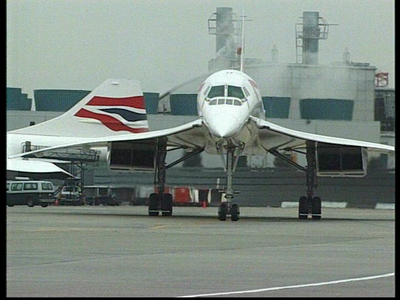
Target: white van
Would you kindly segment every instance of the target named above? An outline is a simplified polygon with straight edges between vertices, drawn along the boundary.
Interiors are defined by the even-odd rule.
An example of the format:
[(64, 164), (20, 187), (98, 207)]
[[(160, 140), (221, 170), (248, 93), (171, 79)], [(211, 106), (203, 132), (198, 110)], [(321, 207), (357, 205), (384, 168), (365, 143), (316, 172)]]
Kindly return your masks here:
[(47, 207), (49, 204), (53, 204), (55, 201), (55, 194), (54, 196), (55, 189), (53, 183), (49, 181), (40, 181), (25, 180), (21, 181), (6, 181), (6, 201), (7, 205), (11, 207), (15, 205), (27, 205), (30, 207), (32, 207), (39, 204), (43, 207)]

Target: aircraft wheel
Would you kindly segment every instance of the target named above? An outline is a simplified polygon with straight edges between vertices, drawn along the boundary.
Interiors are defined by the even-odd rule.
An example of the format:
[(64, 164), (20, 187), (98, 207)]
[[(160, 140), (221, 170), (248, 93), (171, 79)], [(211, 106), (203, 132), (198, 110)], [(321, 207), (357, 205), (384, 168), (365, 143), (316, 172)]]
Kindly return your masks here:
[(239, 219), (240, 212), (239, 210), (239, 206), (237, 204), (233, 204), (231, 208), (231, 221), (238, 221)]
[(149, 197), (149, 216), (158, 216), (159, 214), (159, 195), (155, 193), (151, 193)]
[(308, 198), (305, 196), (301, 196), (299, 199), (299, 219), (307, 219), (308, 217)]
[(162, 215), (165, 216), (170, 216), (172, 215), (173, 205), (173, 199), (171, 194), (167, 193), (163, 195), (161, 202), (161, 207)]
[(221, 221), (226, 221), (227, 213), (227, 207), (225, 203), (221, 203), (219, 206), (218, 213), (218, 219)]
[(317, 196), (313, 197), (311, 202), (312, 204), (312, 219), (321, 219), (321, 198)]

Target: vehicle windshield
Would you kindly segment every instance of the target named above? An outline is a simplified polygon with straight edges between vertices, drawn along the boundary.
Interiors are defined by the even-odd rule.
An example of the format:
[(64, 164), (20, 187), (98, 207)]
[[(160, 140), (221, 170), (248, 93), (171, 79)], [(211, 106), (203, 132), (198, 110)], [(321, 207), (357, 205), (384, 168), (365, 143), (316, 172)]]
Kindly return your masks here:
[(63, 190), (66, 192), (78, 192), (78, 188), (74, 186), (65, 186)]

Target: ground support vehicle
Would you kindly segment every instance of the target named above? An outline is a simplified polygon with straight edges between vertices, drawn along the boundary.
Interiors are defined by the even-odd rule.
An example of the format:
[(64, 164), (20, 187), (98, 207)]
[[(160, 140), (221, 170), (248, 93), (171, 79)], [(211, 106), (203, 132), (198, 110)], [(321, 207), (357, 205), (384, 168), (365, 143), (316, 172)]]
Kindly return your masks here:
[(6, 182), (6, 201), (7, 205), (11, 207), (15, 205), (27, 205), (30, 207), (37, 205), (41, 205), (42, 207), (46, 207), (50, 204), (54, 204), (56, 199), (54, 194), (55, 190), (53, 183), (49, 181), (18, 180), (12, 181), (11, 180)]

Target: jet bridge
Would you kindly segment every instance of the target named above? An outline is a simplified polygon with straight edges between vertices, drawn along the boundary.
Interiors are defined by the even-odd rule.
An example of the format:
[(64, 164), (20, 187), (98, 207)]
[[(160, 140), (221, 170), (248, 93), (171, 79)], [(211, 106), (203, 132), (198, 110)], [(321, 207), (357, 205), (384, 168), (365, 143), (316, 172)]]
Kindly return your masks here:
[[(60, 149), (48, 151), (45, 151), (40, 154), (40, 158), (47, 159), (51, 159), (63, 161), (79, 162), (86, 163), (94, 163), (99, 161), (100, 155), (100, 151), (88, 148), (72, 148), (68, 149)], [(22, 144), (23, 152), (28, 152), (48, 148), (48, 146), (32, 145), (30, 141), (27, 141)]]
[[(64, 164), (62, 165), (68, 164), (68, 172), (72, 174), (77, 178), (79, 178), (80, 184), (83, 189), (84, 175), (84, 171), (86, 164), (91, 163), (98, 163), (101, 153), (100, 151), (88, 148), (84, 148), (80, 147), (81, 148), (59, 149), (55, 150), (45, 151), (40, 154), (40, 159), (45, 159), (57, 164), (57, 163)], [(23, 152), (28, 152), (36, 150), (48, 148), (48, 146), (38, 145), (34, 145), (29, 141), (25, 141), (22, 145)], [(35, 158), (39, 158), (36, 155)]]

